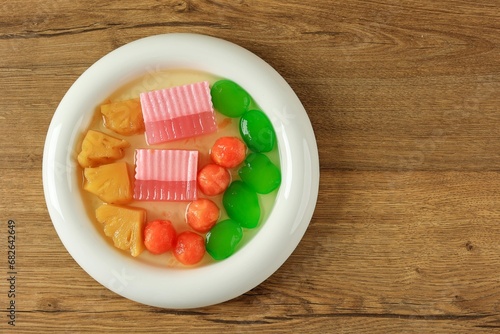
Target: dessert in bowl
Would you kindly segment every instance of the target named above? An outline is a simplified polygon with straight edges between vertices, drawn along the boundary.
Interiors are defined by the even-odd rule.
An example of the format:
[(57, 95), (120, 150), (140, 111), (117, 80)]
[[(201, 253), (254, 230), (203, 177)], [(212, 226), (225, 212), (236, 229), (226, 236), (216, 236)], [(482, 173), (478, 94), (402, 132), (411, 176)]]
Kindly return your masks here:
[[(317, 149), (313, 131), (306, 112), (294, 92), (281, 76), (265, 62), (247, 50), (221, 39), (196, 34), (168, 34), (149, 37), (128, 44), (103, 57), (82, 74), (64, 96), (53, 117), (46, 139), (43, 163), (43, 183), (48, 209), (55, 228), (66, 249), (82, 268), (101, 284), (126, 298), (153, 306), (171, 308), (189, 308), (205, 306), (226, 301), (247, 292), (269, 277), (283, 264), (299, 243), (308, 226), (315, 207), (319, 182), (319, 167)], [(159, 255), (152, 254), (148, 249), (134, 253), (127, 249), (118, 249), (104, 232), (94, 213), (100, 205), (113, 205), (112, 200), (97, 198), (83, 188), (88, 179), (79, 157), (86, 134), (90, 130), (111, 134), (99, 112), (101, 105), (138, 98), (140, 94), (205, 82), (213, 92), (207, 97), (213, 101), (215, 126), (208, 126), (208, 132), (158, 143), (148, 137), (148, 113), (143, 111), (146, 130), (133, 135), (114, 134), (116, 138), (130, 142), (125, 155), (119, 159), (129, 166), (131, 183), (139, 183), (139, 175), (148, 176), (141, 171), (142, 161), (153, 161), (148, 150), (161, 150), (167, 155), (176, 150), (195, 152), (200, 159), (194, 164), (197, 172), (218, 159), (211, 154), (219, 138), (239, 138), (247, 145), (245, 159), (266, 156), (279, 172), (279, 185), (262, 191), (257, 196), (262, 213), (255, 224), (239, 226), (244, 231), (241, 240), (230, 253), (221, 255), (216, 246), (210, 251), (210, 235), (216, 235), (216, 231), (195, 230), (206, 242), (207, 252), (196, 264), (184, 264), (169, 252)], [(262, 111), (272, 125), (275, 136), (275, 146), (269, 151), (259, 152), (260, 148), (245, 139), (245, 131), (238, 130), (242, 115), (221, 115), (222, 104), (213, 93), (216, 83), (226, 81), (236, 83), (255, 101), (252, 109)], [(184, 213), (190, 202), (198, 198), (211, 198), (220, 210), (220, 216), (213, 228), (228, 221), (238, 221), (239, 209), (233, 211), (224, 202), (224, 194), (212, 195), (202, 187), (195, 175), (195, 188), (184, 198), (144, 198), (138, 189), (123, 205), (144, 208), (148, 221), (162, 219), (172, 221), (178, 235), (193, 228), (184, 222)], [(248, 181), (246, 163), (240, 161), (235, 167), (227, 167), (231, 172), (231, 183), (224, 190), (241, 188)], [(148, 104), (141, 98), (142, 109)]]

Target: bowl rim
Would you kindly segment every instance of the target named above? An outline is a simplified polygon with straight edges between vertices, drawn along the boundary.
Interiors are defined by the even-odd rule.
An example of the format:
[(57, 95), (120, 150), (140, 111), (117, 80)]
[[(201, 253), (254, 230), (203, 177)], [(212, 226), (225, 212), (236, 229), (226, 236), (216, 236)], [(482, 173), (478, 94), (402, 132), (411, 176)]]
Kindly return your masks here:
[[(76, 80), (63, 97), (54, 114), (48, 130), (43, 152), (42, 173), (44, 193), (48, 210), (55, 229), (64, 246), (81, 268), (102, 285), (119, 295), (137, 302), (157, 307), (183, 309), (213, 305), (235, 298), (257, 286), (278, 270), (299, 244), (311, 220), (318, 196), (320, 171), (317, 146), (312, 126), (303, 105), (286, 81), (266, 62), (251, 52), (229, 41), (205, 35), (188, 33), (171, 33), (142, 38), (119, 47), (94, 63)], [(109, 245), (89, 221), (82, 201), (76, 200), (76, 139), (89, 123), (95, 106), (123, 84), (159, 69), (188, 68), (206, 72), (235, 81), (249, 92), (268, 116), (276, 130), (282, 174), (282, 183), (273, 208), (259, 232), (243, 247), (228, 259), (205, 266), (183, 270), (173, 270), (151, 266), (117, 252), (109, 252)]]

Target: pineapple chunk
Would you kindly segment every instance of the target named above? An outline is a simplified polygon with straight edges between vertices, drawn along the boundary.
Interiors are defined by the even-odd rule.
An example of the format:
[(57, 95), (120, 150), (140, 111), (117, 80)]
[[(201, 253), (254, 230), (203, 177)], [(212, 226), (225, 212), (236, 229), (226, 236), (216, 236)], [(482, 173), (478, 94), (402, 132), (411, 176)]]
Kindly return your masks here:
[(89, 130), (82, 142), (82, 150), (77, 158), (80, 166), (84, 168), (89, 167), (93, 167), (112, 162), (121, 158), (124, 156), (124, 149), (131, 145), (125, 140), (116, 138), (95, 130)]
[(125, 204), (131, 202), (133, 198), (133, 190), (131, 184), (128, 168), (126, 162), (115, 162), (117, 163), (108, 164), (93, 168), (84, 168), (84, 175), (85, 179), (83, 188), (99, 197), (102, 200), (108, 203), (121, 204)]
[(115, 247), (119, 249), (127, 251), (127, 249), (134, 258), (140, 255), (145, 248), (143, 240), (143, 232), (146, 219), (146, 210), (139, 208), (127, 207), (108, 204), (104, 204), (96, 209), (96, 217), (99, 222), (104, 225), (104, 234), (112, 239)]
[(104, 125), (109, 129), (121, 135), (130, 135), (144, 133), (145, 128), (141, 106), (139, 98), (101, 105), (101, 112), (104, 117)]

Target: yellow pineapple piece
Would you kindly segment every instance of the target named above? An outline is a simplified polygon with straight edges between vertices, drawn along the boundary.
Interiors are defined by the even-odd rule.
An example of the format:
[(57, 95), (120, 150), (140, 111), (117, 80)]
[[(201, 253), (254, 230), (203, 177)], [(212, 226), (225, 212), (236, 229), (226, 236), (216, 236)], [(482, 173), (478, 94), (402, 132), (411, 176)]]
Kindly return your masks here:
[(128, 168), (126, 162), (115, 162), (117, 163), (108, 164), (93, 168), (84, 168), (84, 175), (85, 178), (83, 188), (99, 197), (102, 200), (108, 203), (119, 204), (125, 204), (131, 202), (133, 198), (133, 193)]
[(144, 209), (131, 207), (120, 206), (108, 204), (104, 204), (96, 209), (96, 217), (99, 222), (104, 225), (104, 233), (113, 240), (114, 246), (122, 250), (129, 251), (131, 255), (135, 257), (141, 254), (141, 253), (145, 248), (143, 240), (143, 232), (146, 219), (146, 212)]
[(131, 145), (125, 140), (116, 138), (95, 130), (89, 130), (83, 140), (82, 145), (82, 149), (77, 158), (80, 166), (84, 168), (89, 167), (95, 167), (104, 164), (109, 163), (122, 158), (124, 155), (124, 149)]
[(101, 106), (101, 112), (104, 117), (104, 123), (107, 128), (121, 135), (132, 135), (141, 133), (145, 131), (145, 127), (141, 107), (140, 98), (127, 100), (105, 104)]

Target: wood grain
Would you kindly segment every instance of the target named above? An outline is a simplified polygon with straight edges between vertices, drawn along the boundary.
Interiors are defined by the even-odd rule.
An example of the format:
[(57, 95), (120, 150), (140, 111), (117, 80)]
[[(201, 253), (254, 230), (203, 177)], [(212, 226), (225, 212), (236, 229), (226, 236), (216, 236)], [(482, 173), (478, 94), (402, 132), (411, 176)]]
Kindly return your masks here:
[[(394, 0), (243, 1), (216, 0), (118, 1), (14, 0), (0, 2), (0, 134), (1, 254), (7, 254), (7, 220), (17, 221), (17, 327), (7, 326), (7, 257), (0, 258), (0, 299), (0, 332), (40, 333), (45, 332), (91, 333), (154, 332), (197, 332), (398, 333), (490, 333), (500, 328), (500, 140), (500, 2), (491, 0), (398, 1)], [(273, 276), (248, 293), (220, 305), (190, 310), (167, 310), (140, 305), (110, 292), (87, 275), (65, 250), (54, 229), (46, 209), (41, 178), (41, 165), (45, 135), (54, 111), (67, 89), (88, 66), (115, 48), (144, 36), (172, 32), (195, 32), (223, 38), (243, 46), (269, 62), (292, 86), (307, 110), (317, 137), (321, 167), (321, 183), (317, 207), (309, 229), (293, 255)]]

